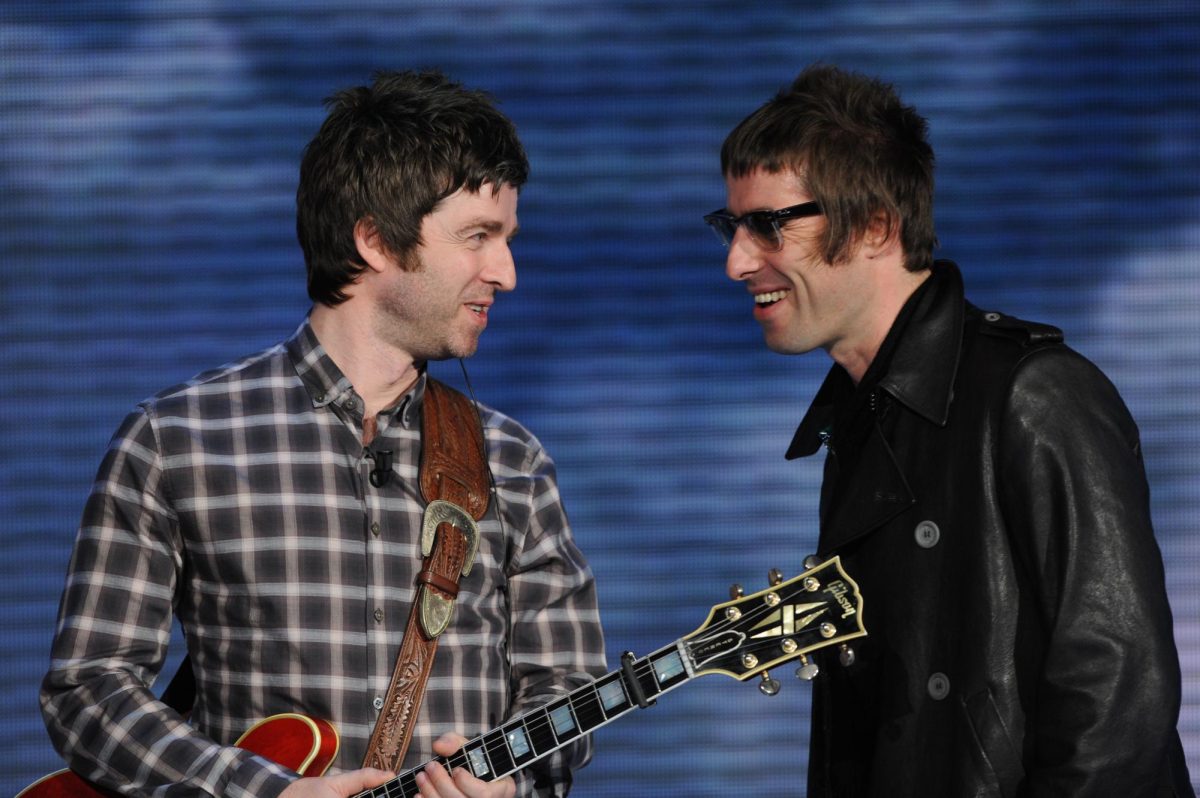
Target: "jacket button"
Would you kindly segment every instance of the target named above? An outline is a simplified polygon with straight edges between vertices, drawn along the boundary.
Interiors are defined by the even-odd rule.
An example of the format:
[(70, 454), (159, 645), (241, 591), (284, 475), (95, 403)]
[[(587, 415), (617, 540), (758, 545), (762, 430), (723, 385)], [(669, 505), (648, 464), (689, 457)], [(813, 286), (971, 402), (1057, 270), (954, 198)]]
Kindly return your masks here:
[(927, 689), (929, 696), (936, 701), (940, 701), (944, 699), (949, 695), (950, 689), (950, 682), (947, 676), (943, 673), (937, 672), (930, 677), (927, 683)]
[(914, 530), (914, 537), (916, 542), (921, 548), (928, 549), (932, 548), (937, 545), (940, 539), (940, 530), (936, 523), (926, 520), (919, 523)]

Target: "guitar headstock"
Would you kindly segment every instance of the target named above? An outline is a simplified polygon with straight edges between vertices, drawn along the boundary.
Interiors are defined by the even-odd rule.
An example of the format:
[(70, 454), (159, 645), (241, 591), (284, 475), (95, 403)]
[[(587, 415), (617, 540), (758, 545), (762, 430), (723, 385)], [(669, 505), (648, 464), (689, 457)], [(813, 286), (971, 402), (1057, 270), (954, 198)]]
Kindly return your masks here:
[(744, 681), (757, 674), (763, 673), (762, 691), (772, 695), (779, 687), (765, 672), (768, 668), (793, 660), (802, 660), (802, 667), (797, 673), (804, 678), (816, 676), (816, 667), (807, 662), (807, 654), (819, 649), (840, 644), (867, 634), (862, 621), (862, 598), (857, 585), (844, 571), (838, 557), (833, 558), (786, 581), (774, 576), (770, 587), (747, 596), (736, 595), (730, 601), (714, 606), (704, 624), (681, 640), (695, 675), (719, 673)]

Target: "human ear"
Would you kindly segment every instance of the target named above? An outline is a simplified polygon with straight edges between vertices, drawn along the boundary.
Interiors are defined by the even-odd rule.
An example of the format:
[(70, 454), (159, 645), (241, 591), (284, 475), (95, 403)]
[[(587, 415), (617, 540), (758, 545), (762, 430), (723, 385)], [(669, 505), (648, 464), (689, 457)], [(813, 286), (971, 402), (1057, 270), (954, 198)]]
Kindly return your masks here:
[(373, 218), (369, 216), (359, 219), (354, 225), (354, 238), (357, 251), (359, 256), (369, 269), (379, 272), (383, 272), (391, 262), (391, 257), (384, 243)]
[(899, 221), (885, 210), (879, 209), (872, 215), (862, 236), (861, 245), (866, 255), (872, 258), (877, 258), (887, 253), (899, 244)]

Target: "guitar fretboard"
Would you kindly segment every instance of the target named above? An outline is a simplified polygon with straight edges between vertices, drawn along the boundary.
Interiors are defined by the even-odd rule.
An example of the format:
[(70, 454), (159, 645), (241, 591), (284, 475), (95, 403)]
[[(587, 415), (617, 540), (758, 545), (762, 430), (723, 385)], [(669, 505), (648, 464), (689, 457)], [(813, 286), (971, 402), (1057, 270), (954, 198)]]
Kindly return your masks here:
[[(772, 576), (772, 586), (745, 597), (738, 588), (730, 601), (714, 606), (705, 622), (692, 633), (640, 660), (628, 652), (621, 657), (621, 668), (466, 742), (453, 756), (437, 758), (405, 772), (382, 785), (358, 794), (355, 798), (417, 798), (417, 774), (432, 764), (451, 772), (461, 768), (484, 781), (495, 781), (527, 766), (638, 707), (650, 705), (657, 697), (695, 677), (719, 673), (743, 681), (762, 674), (764, 693), (779, 684), (767, 676), (768, 669), (797, 658), (805, 664), (797, 674), (816, 669), (805, 659), (809, 653), (867, 635), (861, 616), (862, 599), (857, 586), (834, 557), (785, 582)], [(330, 723), (287, 712), (256, 725), (239, 740), (237, 746), (315, 775), (322, 773), (336, 753), (336, 733)], [(102, 795), (68, 770), (39, 781), (20, 794), (25, 798)], [(315, 758), (293, 763), (297, 750), (305, 752), (312, 743)], [(283, 733), (298, 721), (303, 745), (297, 749), (295, 735)]]
[[(642, 659), (633, 660), (631, 667), (613, 672), (539, 708), (530, 711), (465, 743), (454, 755), (433, 760), (449, 771), (463, 767), (482, 781), (493, 781), (517, 771), (640, 706), (639, 699), (649, 701), (691, 679), (681, 652), (681, 640)], [(424, 769), (424, 765), (402, 773), (392, 780), (361, 794), (356, 798), (412, 798), (419, 795), (415, 774)]]

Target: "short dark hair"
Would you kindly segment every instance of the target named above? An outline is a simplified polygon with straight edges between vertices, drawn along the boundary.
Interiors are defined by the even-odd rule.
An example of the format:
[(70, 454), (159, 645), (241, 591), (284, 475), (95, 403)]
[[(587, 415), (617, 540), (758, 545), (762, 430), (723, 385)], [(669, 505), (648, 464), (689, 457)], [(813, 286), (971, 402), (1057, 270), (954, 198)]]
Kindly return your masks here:
[(421, 222), (443, 199), (461, 189), (477, 192), (484, 183), (520, 188), (528, 177), (528, 160), (511, 121), (497, 109), (489, 94), (466, 88), (435, 71), (376, 72), (372, 85), (343, 89), (325, 101), (330, 112), (303, 154), (297, 196), (297, 233), (306, 261), (309, 296), (313, 301), (333, 306), (346, 300), (343, 288), (355, 280), (365, 267), (354, 243), (354, 228), (359, 219), (372, 218), (385, 247), (408, 269), (412, 250), (420, 243)]
[(930, 268), (937, 243), (933, 221), (933, 151), (927, 140), (928, 123), (912, 106), (904, 105), (892, 85), (829, 65), (813, 65), (801, 72), (794, 82), (742, 121), (727, 137), (721, 151), (722, 172), (727, 177), (743, 177), (758, 169), (774, 174), (789, 170), (800, 176), (808, 193), (820, 204), (828, 223), (821, 246), (824, 259), (831, 263), (843, 262), (876, 213), (885, 211), (892, 229), (898, 228), (907, 270), (918, 271)]

